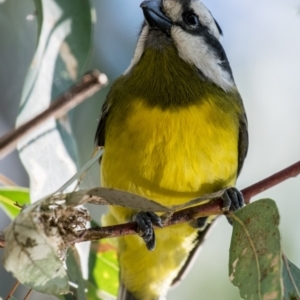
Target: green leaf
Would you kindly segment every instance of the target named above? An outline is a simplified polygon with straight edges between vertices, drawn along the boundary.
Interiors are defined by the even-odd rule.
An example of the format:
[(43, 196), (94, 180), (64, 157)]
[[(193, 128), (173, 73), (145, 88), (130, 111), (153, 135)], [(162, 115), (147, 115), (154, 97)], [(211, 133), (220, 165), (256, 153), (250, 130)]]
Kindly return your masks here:
[[(77, 1), (71, 0), (34, 0), (37, 18), (38, 45), (24, 84), (17, 126), (29, 120), (47, 108), (52, 100), (71, 86), (83, 73), (90, 54), (92, 31), (92, 21), (90, 4), (88, 0)], [(27, 285), (40, 292), (52, 294), (66, 294), (69, 290), (68, 277), (63, 264), (64, 243), (59, 235), (60, 230), (49, 222), (45, 224), (41, 215), (44, 211), (36, 210), (41, 203), (23, 210), (5, 232), (5, 236), (7, 244), (4, 254), (5, 267), (17, 277), (21, 283)], [(57, 120), (53, 118), (42, 124), (18, 143), (19, 155), (30, 178), (31, 196), (32, 201), (40, 199), (56, 190), (77, 171), (77, 152), (69, 120), (71, 113)], [(67, 261), (68, 270), (75, 266), (69, 266)], [(77, 275), (75, 280), (81, 281)], [(54, 213), (49, 209), (48, 214)], [(76, 269), (76, 275), (80, 272)], [(47, 219), (49, 216), (43, 215)], [(55, 218), (55, 214), (50, 216)]]
[(68, 250), (66, 263), (67, 265), (67, 272), (69, 279), (70, 282), (74, 283), (74, 285), (71, 285), (70, 289), (74, 296), (75, 295), (76, 295), (76, 299), (86, 299), (86, 292), (85, 294), (86, 285), (84, 280), (82, 276), (82, 272), (81, 267), (80, 258), (76, 248), (69, 248)]
[(16, 217), (19, 214), (20, 210), (15, 204), (16, 203), (20, 204), (18, 205), (30, 204), (30, 200), (29, 189), (24, 188), (20, 187), (0, 187), (0, 205), (9, 217), (12, 219)]
[(119, 267), (117, 255), (117, 248), (113, 244), (112, 240), (104, 239), (100, 241), (92, 244), (89, 263), (89, 283), (94, 287), (90, 290), (89, 288), (89, 299), (98, 299), (97, 296), (102, 295), (101, 299), (107, 294), (112, 296), (116, 296), (118, 292), (119, 282)]
[(241, 297), (248, 300), (282, 300), (281, 271), (281, 257), (280, 236), (278, 228), (279, 220), (279, 215), (278, 210), (274, 201), (269, 199), (264, 199), (255, 202), (230, 215), (233, 221), (233, 231), (230, 249), (229, 269), (230, 279), (234, 285), (239, 288)]
[(293, 263), (289, 261), (285, 255), (283, 255), (283, 264), (282, 275), (284, 291), (284, 300), (299, 300), (300, 298), (300, 269), (296, 267)]

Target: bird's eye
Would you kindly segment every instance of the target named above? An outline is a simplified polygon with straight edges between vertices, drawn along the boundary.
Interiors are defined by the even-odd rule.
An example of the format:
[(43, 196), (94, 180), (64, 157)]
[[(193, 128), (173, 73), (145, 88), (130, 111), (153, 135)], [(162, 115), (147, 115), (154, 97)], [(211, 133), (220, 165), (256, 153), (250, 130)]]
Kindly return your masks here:
[(199, 20), (197, 15), (193, 13), (188, 13), (184, 15), (183, 18), (186, 24), (190, 26), (198, 26), (199, 24)]

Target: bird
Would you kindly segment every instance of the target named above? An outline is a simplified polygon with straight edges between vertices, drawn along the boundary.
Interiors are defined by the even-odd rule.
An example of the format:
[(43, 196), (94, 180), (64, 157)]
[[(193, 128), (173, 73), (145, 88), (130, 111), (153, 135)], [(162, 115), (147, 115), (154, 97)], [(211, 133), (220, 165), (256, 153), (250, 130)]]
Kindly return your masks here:
[[(240, 209), (244, 204), (242, 194), (235, 187), (237, 178), (241, 171), (248, 149), (248, 124), (243, 102), (235, 83), (230, 65), (225, 52), (220, 42), (222, 32), (221, 28), (210, 12), (200, 0), (146, 0), (140, 4), (144, 17), (133, 58), (128, 68), (113, 84), (103, 105), (95, 139), (97, 145), (105, 148), (101, 161), (101, 186), (126, 191), (155, 201), (165, 206), (181, 205), (192, 199), (227, 188), (222, 197), (224, 201), (224, 209), (235, 210)], [(152, 300), (165, 299), (169, 289), (180, 272), (185, 269), (191, 255), (199, 245), (200, 233), (210, 221), (206, 216), (187, 223), (154, 230), (153, 225), (161, 226), (160, 213), (140, 211), (112, 204), (102, 220), (103, 225), (112, 225), (129, 222), (133, 220), (137, 222), (141, 234), (117, 238), (120, 279), (119, 300)]]

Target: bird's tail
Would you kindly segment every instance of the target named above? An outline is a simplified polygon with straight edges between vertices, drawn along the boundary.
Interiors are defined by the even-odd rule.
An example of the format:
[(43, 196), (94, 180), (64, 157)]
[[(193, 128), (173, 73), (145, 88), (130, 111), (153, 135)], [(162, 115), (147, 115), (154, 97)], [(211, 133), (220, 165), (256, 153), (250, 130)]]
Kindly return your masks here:
[[(135, 297), (127, 290), (123, 284), (121, 284), (119, 288), (119, 290), (117, 300), (142, 300), (144, 299), (139, 299)], [(153, 299), (154, 300), (166, 300), (166, 298), (164, 297), (161, 297)]]

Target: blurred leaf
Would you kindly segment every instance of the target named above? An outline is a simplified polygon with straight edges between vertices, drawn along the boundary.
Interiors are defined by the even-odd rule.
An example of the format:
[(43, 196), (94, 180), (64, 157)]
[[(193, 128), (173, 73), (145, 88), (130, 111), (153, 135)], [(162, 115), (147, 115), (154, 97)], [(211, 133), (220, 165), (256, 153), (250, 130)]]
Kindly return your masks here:
[(284, 293), (284, 300), (299, 300), (300, 298), (300, 269), (296, 267), (293, 263), (289, 261), (285, 255), (283, 255), (283, 265), (282, 274)]
[[(48, 107), (51, 100), (63, 92), (82, 75), (90, 53), (92, 28), (91, 9), (89, 1), (57, 0), (34, 0), (37, 15), (38, 39), (38, 45), (24, 85), (20, 110), (17, 121), (17, 125), (24, 123)], [(69, 115), (61, 118), (57, 121), (53, 118), (41, 125), (33, 132), (19, 142), (18, 147), (21, 159), (30, 177), (31, 195), (31, 200), (35, 201), (56, 190), (76, 172), (77, 151), (69, 121)]]
[(103, 299), (99, 298), (98, 293), (98, 289), (95, 284), (96, 283), (92, 283), (89, 279), (89, 281), (87, 281), (87, 286), (88, 290), (87, 295), (87, 300), (97, 300), (101, 299), (101, 300)]
[(234, 285), (238, 287), (240, 291), (241, 298), (251, 300), (261, 299), (282, 300), (281, 273), (281, 256), (280, 237), (278, 228), (279, 220), (279, 215), (278, 210), (274, 201), (269, 199), (263, 199), (255, 202), (230, 215), (233, 221), (233, 231), (230, 249), (229, 269), (230, 279)]
[[(90, 53), (92, 30), (91, 8), (88, 0), (79, 1), (69, 0), (34, 0), (37, 18), (38, 45), (24, 85), (17, 125), (21, 124), (29, 120), (47, 108), (52, 100), (67, 89), (82, 75)], [(50, 209), (51, 203), (42, 202), (23, 211), (5, 232), (7, 243), (5, 250), (5, 266), (23, 283), (41, 292), (52, 294), (63, 294), (69, 291), (68, 279), (62, 260), (66, 250), (60, 231), (53, 220), (57, 221), (54, 211)], [(57, 120), (53, 118), (45, 122), (18, 143), (19, 154), (24, 166), (28, 173), (30, 180), (31, 201), (36, 201), (55, 191), (77, 171), (77, 152), (69, 120), (67, 115)], [(79, 279), (78, 269), (74, 270), (75, 265), (69, 266), (67, 261), (67, 267), (75, 272), (75, 279), (81, 284), (83, 279)], [(76, 209), (61, 212), (67, 215), (71, 212), (76, 216)], [(74, 186), (69, 186), (69, 190), (73, 190)]]
[(20, 210), (15, 204), (16, 203), (20, 204), (18, 205), (30, 204), (30, 199), (29, 190), (25, 188), (19, 187), (0, 187), (0, 205), (4, 210), (8, 216), (12, 219), (14, 218), (19, 214)]
[(97, 286), (89, 281), (90, 282), (87, 282), (88, 289), (87, 300), (115, 300), (118, 298), (114, 295), (112, 295), (102, 290), (99, 290)]
[(112, 241), (110, 240), (104, 239), (96, 243), (92, 243), (89, 265), (89, 281), (93, 288), (89, 292), (88, 300), (99, 299), (97, 296), (101, 295), (101, 299), (107, 298), (112, 299), (116, 296), (118, 292), (119, 280), (119, 267), (117, 255), (117, 250)]
[[(10, 296), (9, 300), (20, 300), (14, 297), (15, 296)], [(0, 300), (4, 300), (1, 298), (0, 296)]]
[[(76, 248), (69, 248), (68, 250), (66, 263), (67, 265), (67, 272), (69, 277), (69, 281), (73, 283), (73, 286), (71, 283), (70, 290), (72, 291), (73, 295), (76, 295), (76, 299), (86, 299), (86, 285), (84, 280), (82, 276), (82, 272), (81, 267), (79, 255)], [(76, 287), (72, 287), (74, 286), (74, 283)]]

